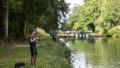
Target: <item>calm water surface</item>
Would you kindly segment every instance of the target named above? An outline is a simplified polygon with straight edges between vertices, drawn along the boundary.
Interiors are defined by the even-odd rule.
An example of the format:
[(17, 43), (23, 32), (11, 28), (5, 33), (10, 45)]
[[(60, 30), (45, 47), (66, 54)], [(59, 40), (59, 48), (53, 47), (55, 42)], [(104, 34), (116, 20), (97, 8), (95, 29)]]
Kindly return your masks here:
[(120, 68), (120, 39), (106, 38), (91, 38), (87, 39), (76, 39), (78, 40), (70, 39), (72, 40), (68, 39), (64, 39), (64, 40), (66, 44), (71, 50), (72, 51), (71, 58), (71, 62), (73, 66), (73, 68)]

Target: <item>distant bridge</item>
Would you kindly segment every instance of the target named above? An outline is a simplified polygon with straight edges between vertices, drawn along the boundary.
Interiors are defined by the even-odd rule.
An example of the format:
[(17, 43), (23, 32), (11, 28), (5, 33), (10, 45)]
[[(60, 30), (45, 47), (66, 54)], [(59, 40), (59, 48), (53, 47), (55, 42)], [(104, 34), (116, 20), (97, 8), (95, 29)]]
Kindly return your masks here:
[(78, 32), (78, 38), (86, 38), (90, 37), (91, 32)]
[[(83, 38), (96, 37), (111, 37), (111, 36), (106, 34), (102, 34), (90, 32), (80, 31), (81, 32), (75, 31), (68, 31), (70, 32), (66, 32), (65, 34), (72, 34), (69, 36), (73, 36), (77, 38)], [(65, 35), (67, 36), (69, 35)]]

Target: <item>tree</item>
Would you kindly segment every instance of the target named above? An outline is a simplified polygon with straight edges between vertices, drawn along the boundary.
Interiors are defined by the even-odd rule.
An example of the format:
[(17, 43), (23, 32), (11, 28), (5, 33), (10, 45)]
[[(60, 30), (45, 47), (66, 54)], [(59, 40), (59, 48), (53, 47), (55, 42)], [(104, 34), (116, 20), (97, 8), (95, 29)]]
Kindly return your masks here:
[(0, 15), (1, 27), (0, 26), (1, 30), (1, 34), (0, 32), (1, 36), (9, 37), (8, 36), (8, 0), (1, 0), (0, 3), (0, 8), (1, 6), (0, 11)]
[[(86, 3), (81, 6), (76, 7), (79, 9), (75, 11), (74, 9), (73, 12), (68, 19), (66, 23), (66, 24), (70, 24), (65, 26), (66, 27), (68, 27), (70, 25), (73, 27), (72, 30), (75, 28), (76, 29), (76, 28), (79, 29), (79, 27), (82, 27), (84, 30), (89, 31), (89, 29), (92, 29), (94, 32), (94, 28), (91, 28), (91, 26), (94, 26), (92, 24), (94, 24), (95, 28), (96, 26), (95, 31), (100, 32), (102, 30), (103, 32), (108, 31), (108, 30), (114, 28), (112, 27), (116, 26), (120, 24), (120, 9), (117, 8), (120, 8), (120, 3), (119, 5), (120, 1), (118, 0), (114, 0), (116, 1), (110, 0), (85, 0), (84, 2)], [(79, 17), (77, 19), (76, 16)], [(91, 21), (92, 23), (91, 25), (90, 23)], [(71, 22), (75, 21), (74, 22), (74, 23)], [(72, 15), (77, 15), (75, 16)], [(88, 27), (90, 28), (87, 28)]]
[[(61, 21), (62, 18), (66, 16), (66, 14), (68, 11), (68, 4), (63, 0), (4, 0), (0, 0), (0, 21), (1, 25), (0, 30), (4, 32), (0, 32), (0, 34), (1, 36), (6, 35), (7, 38), (8, 34), (8, 30), (9, 30), (9, 34), (10, 36), (19, 37), (23, 37), (23, 35), (26, 36), (24, 35), (32, 29), (37, 28), (35, 27), (40, 27), (44, 29), (48, 32), (51, 30), (57, 29), (59, 24), (62, 24)], [(8, 1), (9, 1), (9, 7), (8, 5)], [(9, 9), (9, 13), (8, 11)], [(7, 23), (9, 22), (9, 24)], [(9, 21), (8, 20), (9, 18)]]

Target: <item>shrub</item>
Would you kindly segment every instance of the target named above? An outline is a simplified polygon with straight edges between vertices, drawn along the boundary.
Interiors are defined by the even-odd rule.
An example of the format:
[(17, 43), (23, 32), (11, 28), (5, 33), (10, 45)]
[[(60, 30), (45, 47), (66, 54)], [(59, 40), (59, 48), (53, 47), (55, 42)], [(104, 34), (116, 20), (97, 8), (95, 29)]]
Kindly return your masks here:
[(112, 28), (108, 31), (108, 34), (113, 36), (114, 37), (120, 37), (120, 26), (116, 26)]

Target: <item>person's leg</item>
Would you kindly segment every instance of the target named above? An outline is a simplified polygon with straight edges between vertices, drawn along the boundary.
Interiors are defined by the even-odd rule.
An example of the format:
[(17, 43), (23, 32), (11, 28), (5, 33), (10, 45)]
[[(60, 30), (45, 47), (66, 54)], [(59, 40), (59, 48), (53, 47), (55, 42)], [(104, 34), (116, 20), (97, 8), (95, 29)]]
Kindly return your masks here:
[(37, 52), (37, 48), (35, 46), (35, 55), (34, 60), (34, 64), (36, 64), (37, 56), (38, 55)]
[(35, 63), (36, 65), (37, 55), (35, 55), (34, 60), (34, 65)]
[(35, 52), (34, 47), (32, 47), (30, 48), (31, 52), (31, 65), (35, 64), (34, 63), (34, 59), (35, 55), (34, 57)]
[(31, 56), (31, 65), (35, 64), (34, 63), (34, 56)]

